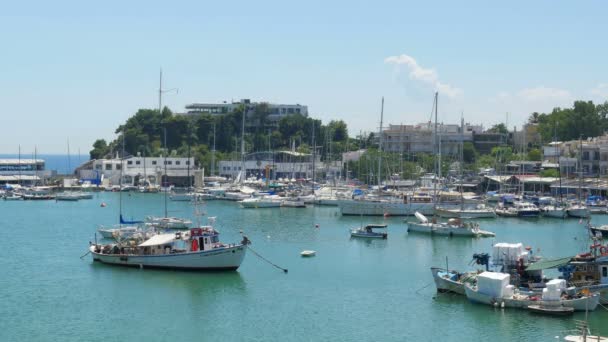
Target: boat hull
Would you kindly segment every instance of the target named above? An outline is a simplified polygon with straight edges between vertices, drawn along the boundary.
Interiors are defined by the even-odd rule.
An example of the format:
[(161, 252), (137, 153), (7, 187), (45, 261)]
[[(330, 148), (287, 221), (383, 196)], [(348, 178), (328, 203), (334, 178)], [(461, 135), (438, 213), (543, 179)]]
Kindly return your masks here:
[(154, 255), (105, 254), (97, 253), (94, 250), (95, 246), (91, 246), (91, 252), (94, 261), (114, 265), (137, 267), (203, 271), (224, 270), (234, 270), (238, 269), (244, 259), (246, 252), (246, 247), (242, 245), (237, 245), (231, 247), (202, 251), (170, 254)]
[(449, 292), (458, 294), (465, 295), (464, 285), (462, 282), (453, 280), (452, 278), (453, 272), (447, 272), (443, 269), (435, 267), (432, 267), (431, 270), (436, 287), (438, 292)]
[(465, 286), (465, 293), (468, 299), (472, 302), (480, 303), (488, 305), (497, 305), (502, 306), (504, 302), (504, 307), (511, 308), (521, 308), (525, 309), (529, 306), (534, 305), (540, 305), (546, 307), (559, 306), (570, 307), (577, 311), (584, 311), (588, 308), (591, 311), (595, 310), (599, 303), (599, 295), (594, 295), (590, 297), (585, 297), (566, 300), (565, 299), (554, 301), (535, 300), (525, 299), (519, 299), (514, 296), (509, 298), (495, 298), (491, 296), (480, 293), (469, 286)]
[(496, 213), (491, 210), (471, 210), (449, 209), (439, 208), (435, 210), (437, 215), (443, 218), (496, 218)]
[(424, 233), (427, 234), (443, 236), (471, 237), (489, 237), (494, 236), (494, 233), (470, 227), (451, 226), (451, 225), (442, 224), (424, 223), (408, 222), (408, 232)]
[(579, 208), (581, 209), (568, 209), (567, 211), (567, 215), (571, 217), (580, 218), (588, 218), (590, 215), (590, 213), (588, 209), (584, 208)]

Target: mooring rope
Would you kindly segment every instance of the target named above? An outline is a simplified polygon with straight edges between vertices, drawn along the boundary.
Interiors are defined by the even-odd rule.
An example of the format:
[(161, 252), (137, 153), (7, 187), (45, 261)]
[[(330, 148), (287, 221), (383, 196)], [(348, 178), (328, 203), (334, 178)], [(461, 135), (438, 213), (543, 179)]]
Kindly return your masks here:
[(288, 269), (284, 268), (281, 267), (273, 263), (267, 259), (262, 256), (254, 250), (248, 245), (247, 244), (247, 248), (255, 255), (264, 261), (277, 268), (281, 270), (285, 273), (288, 273)]
[(86, 256), (91, 253), (90, 249), (88, 252), (81, 256), (80, 255), (80, 259), (84, 258)]

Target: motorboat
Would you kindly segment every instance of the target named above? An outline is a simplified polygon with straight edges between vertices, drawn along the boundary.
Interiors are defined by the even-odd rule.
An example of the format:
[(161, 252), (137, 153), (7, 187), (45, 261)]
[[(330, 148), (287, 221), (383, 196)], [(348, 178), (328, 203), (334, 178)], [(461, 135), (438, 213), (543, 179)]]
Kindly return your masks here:
[(438, 292), (449, 292), (459, 294), (465, 296), (464, 283), (469, 282), (474, 282), (478, 272), (470, 272), (462, 273), (452, 270), (448, 270), (443, 268), (435, 267), (431, 267), (431, 270), (436, 287)]
[(542, 295), (535, 294), (523, 294), (510, 283), (510, 275), (505, 273), (487, 271), (478, 275), (476, 284), (465, 283), (465, 295), (472, 302), (508, 308), (521, 308), (525, 309), (532, 305), (540, 305), (546, 308), (557, 307), (570, 307), (577, 311), (594, 310), (599, 304), (600, 295), (596, 293), (586, 295), (581, 292), (576, 292), (572, 290), (566, 289), (557, 284), (563, 283), (565, 287), (566, 281), (562, 279), (547, 283), (547, 287), (543, 290)]
[(306, 205), (304, 201), (298, 198), (285, 198), (281, 203), (281, 207), (301, 208), (306, 208)]
[(80, 195), (78, 193), (72, 192), (60, 192), (62, 193), (57, 193), (55, 198), (57, 202), (58, 201), (77, 201), (81, 199)]
[(564, 219), (567, 215), (567, 213), (564, 207), (553, 205), (545, 205), (547, 206), (543, 206), (539, 209), (541, 210), (541, 215), (544, 217), (559, 218)]
[(97, 232), (105, 239), (114, 239), (127, 238), (141, 230), (138, 226), (120, 226), (111, 228), (102, 227), (98, 228)]
[(566, 210), (568, 216), (578, 218), (589, 218), (590, 216), (590, 212), (588, 208), (584, 205), (580, 203), (573, 203), (568, 206)]
[(250, 242), (245, 235), (240, 243), (227, 244), (219, 241), (219, 232), (210, 226), (196, 227), (184, 232), (156, 234), (142, 242), (136, 244), (131, 241), (127, 243), (103, 244), (90, 244), (89, 249), (92, 255), (93, 261), (114, 265), (129, 266), (143, 268), (156, 268), (186, 270), (237, 270), (245, 258), (247, 246)]
[(304, 250), (299, 254), (303, 257), (311, 257), (316, 255), (316, 251), (312, 250)]
[(459, 208), (441, 207), (437, 207), (435, 210), (436, 215), (443, 218), (458, 218), (462, 219), (467, 218), (496, 218), (496, 214), (494, 209), (487, 207), (483, 204), (480, 204), (472, 208), (463, 207)]
[(183, 218), (171, 217), (159, 217), (147, 216), (145, 222), (157, 228), (166, 229), (188, 229), (192, 223), (192, 221)]
[(277, 196), (276, 197), (272, 196), (267, 196), (263, 197), (258, 197), (248, 198), (243, 200), (239, 202), (243, 208), (273, 208), (280, 207), (283, 201)]
[(378, 232), (373, 229), (386, 229), (388, 225), (384, 224), (369, 224), (362, 227), (355, 228), (351, 229), (351, 237), (366, 238), (379, 238), (386, 239), (388, 235), (386, 231)]
[(430, 221), (422, 214), (416, 211), (415, 215), (419, 222), (408, 222), (408, 232), (424, 233), (434, 235), (456, 236), (469, 237), (492, 237), (496, 235), (492, 232), (479, 229), (478, 223), (464, 222), (459, 219), (449, 219), (448, 222), (439, 222), (434, 219)]

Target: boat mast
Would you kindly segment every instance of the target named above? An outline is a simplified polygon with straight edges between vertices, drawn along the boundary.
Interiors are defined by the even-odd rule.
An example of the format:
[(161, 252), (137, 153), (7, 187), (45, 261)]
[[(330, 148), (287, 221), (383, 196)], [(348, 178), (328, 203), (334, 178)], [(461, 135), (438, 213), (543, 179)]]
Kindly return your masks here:
[(563, 200), (562, 195), (562, 191), (561, 186), (562, 188), (561, 174), (560, 155), (558, 147), (557, 138), (557, 121), (554, 126), (554, 134), (555, 146), (555, 150), (557, 161), (558, 169), (559, 187), (560, 205), (562, 204)]
[[(18, 156), (19, 164), (18, 162), (19, 168), (18, 166), (19, 176), (19, 181), (18, 183), (21, 188), (22, 183), (22, 179), (21, 168), (22, 168), (21, 163), (21, 149), (19, 144), (18, 149)], [(33, 164), (36, 166), (36, 163)]]
[[(459, 163), (460, 173), (460, 186), (461, 206), (461, 211), (465, 210), (464, 209), (463, 185), (463, 160), (464, 134), (464, 123), (463, 112), (461, 115), (461, 133), (459, 157), (460, 161)], [(447, 256), (446, 259), (447, 261)]]
[(312, 163), (312, 181), (311, 183), (313, 197), (315, 193), (314, 185), (315, 179), (315, 171), (316, 167), (315, 163), (316, 159), (316, 148), (315, 131), (315, 127), (316, 123), (314, 119), (312, 121), (312, 146), (313, 150), (312, 157), (313, 158)]
[(164, 192), (164, 217), (166, 218), (168, 217), (167, 206), (167, 196), (168, 190), (167, 186), (168, 182), (167, 167), (167, 156), (168, 152), (167, 147), (167, 140), (166, 127), (163, 127), (164, 139), (164, 147), (165, 151), (164, 156), (164, 172), (165, 180), (164, 185), (165, 183)]
[(578, 171), (579, 175), (578, 188), (578, 200), (580, 205), (581, 197), (581, 191), (582, 183), (581, 185), (582, 179), (582, 155), (583, 151), (582, 144), (582, 135), (580, 135), (579, 138), (579, 164)]
[(382, 97), (381, 106), (381, 113), (379, 131), (379, 146), (378, 150), (379, 154), (378, 161), (378, 191), (380, 192), (382, 176), (381, 177), (382, 153), (382, 146), (383, 140), (382, 136), (383, 132), (382, 133), (383, 125), (383, 117), (384, 101), (384, 97)]
[(211, 160), (211, 176), (214, 176), (215, 174), (215, 162), (216, 142), (216, 124), (214, 119), (213, 126), (213, 146)]
[(241, 175), (240, 182), (242, 186), (244, 178), (245, 176), (246, 178), (245, 159), (245, 144), (244, 140), (245, 132), (245, 118), (247, 111), (247, 107), (245, 103), (244, 105), (242, 115), (242, 126), (241, 147)]
[(68, 156), (67, 154), (68, 170), (68, 174), (71, 174), (70, 169), (71, 171), (71, 165), (70, 154), (70, 150), (69, 137), (67, 140), (67, 148)]
[(122, 195), (123, 167), (124, 167), (123, 162), (125, 151), (125, 131), (123, 128), (122, 135), (122, 151), (120, 157), (120, 167), (119, 178), (120, 176), (119, 183), (119, 226), (122, 226)]
[[(434, 106), (435, 108), (435, 118), (434, 129), (433, 150), (438, 157), (439, 157), (438, 151), (437, 151), (438, 123), (437, 119), (438, 115), (438, 108), (437, 110), (438, 102), (438, 92), (435, 92)], [(437, 199), (437, 184), (438, 180), (436, 177), (433, 182), (434, 194), (434, 207), (436, 207)], [(439, 158), (437, 162), (435, 165), (435, 175), (433, 176), (437, 177), (437, 173), (439, 162), (440, 164), (440, 160)]]

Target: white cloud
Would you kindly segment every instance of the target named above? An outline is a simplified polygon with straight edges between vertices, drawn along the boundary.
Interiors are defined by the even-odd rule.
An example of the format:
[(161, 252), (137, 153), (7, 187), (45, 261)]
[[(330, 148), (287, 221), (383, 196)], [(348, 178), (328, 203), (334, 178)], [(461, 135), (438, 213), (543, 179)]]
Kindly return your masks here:
[(560, 101), (569, 100), (571, 97), (571, 93), (566, 90), (541, 86), (531, 88), (527, 88), (523, 89), (517, 93), (517, 96), (523, 100), (531, 102), (548, 101), (546, 100), (556, 101)]
[(600, 83), (594, 88), (590, 90), (590, 93), (595, 96), (605, 99), (608, 98), (608, 84), (606, 83)]
[(409, 77), (411, 80), (421, 82), (432, 87), (441, 94), (444, 94), (451, 98), (457, 97), (462, 94), (462, 90), (445, 83), (440, 82), (438, 76), (437, 72), (433, 69), (424, 68), (418, 64), (418, 62), (412, 57), (405, 54), (395, 56), (389, 56), (383, 61), (387, 64), (391, 64), (397, 67), (406, 67), (409, 72)]

